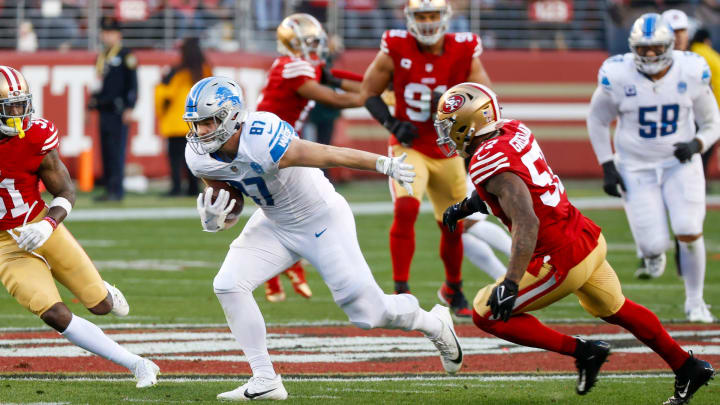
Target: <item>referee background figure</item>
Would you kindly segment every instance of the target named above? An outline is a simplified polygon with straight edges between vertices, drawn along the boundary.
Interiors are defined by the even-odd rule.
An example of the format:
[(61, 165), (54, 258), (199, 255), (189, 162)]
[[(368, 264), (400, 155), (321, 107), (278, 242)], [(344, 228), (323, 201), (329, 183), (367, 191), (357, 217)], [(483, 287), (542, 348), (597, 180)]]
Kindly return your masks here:
[(109, 17), (104, 17), (101, 22), (101, 41), (104, 47), (99, 54), (96, 63), (96, 71), (102, 82), (101, 89), (91, 95), (88, 108), (97, 109), (99, 113), (99, 117), (101, 152), (105, 193), (94, 200), (99, 201), (117, 201), (122, 200), (124, 193), (123, 183), (128, 133), (128, 126), (131, 120), (131, 112), (135, 105), (137, 97), (137, 76), (136, 72), (137, 60), (130, 50), (122, 46), (122, 34), (120, 25), (116, 19)]

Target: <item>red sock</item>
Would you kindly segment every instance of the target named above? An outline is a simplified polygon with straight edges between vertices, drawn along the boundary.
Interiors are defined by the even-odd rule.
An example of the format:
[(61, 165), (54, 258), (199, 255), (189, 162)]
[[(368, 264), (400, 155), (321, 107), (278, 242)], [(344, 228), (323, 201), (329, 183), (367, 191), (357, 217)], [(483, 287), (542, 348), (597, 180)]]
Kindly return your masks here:
[(675, 340), (671, 338), (654, 313), (645, 307), (626, 299), (620, 310), (610, 317), (603, 318), (606, 322), (619, 325), (631, 332), (635, 337), (653, 350), (665, 360), (671, 368), (674, 371), (680, 368), (689, 356), (687, 352), (683, 350)]
[(415, 241), (414, 224), (419, 213), (420, 201), (412, 197), (401, 197), (396, 199), (394, 206), (394, 217), (390, 232), (390, 248), (393, 271), (393, 280), (399, 282), (407, 282), (409, 278), (410, 265), (415, 249)]
[(523, 313), (514, 315), (506, 322), (489, 320), (488, 317), (481, 317), (477, 312), (473, 311), (473, 321), (477, 327), (484, 331), (503, 339), (520, 345), (539, 348), (566, 355), (572, 356), (575, 350), (577, 341), (575, 338), (558, 332), (546, 326), (533, 316), (527, 313)]
[(305, 272), (304, 268), (301, 263), (301, 261), (298, 261), (292, 265), (283, 272), (285, 272), (292, 271), (302, 276), (303, 280), (305, 277)]
[(457, 227), (454, 232), (451, 232), (439, 222), (438, 223), (442, 233), (440, 243), (440, 256), (444, 264), (446, 276), (446, 281), (450, 283), (459, 283), (462, 279), (462, 273), (461, 268), (463, 257), (463, 246), (462, 242), (463, 222), (458, 222)]

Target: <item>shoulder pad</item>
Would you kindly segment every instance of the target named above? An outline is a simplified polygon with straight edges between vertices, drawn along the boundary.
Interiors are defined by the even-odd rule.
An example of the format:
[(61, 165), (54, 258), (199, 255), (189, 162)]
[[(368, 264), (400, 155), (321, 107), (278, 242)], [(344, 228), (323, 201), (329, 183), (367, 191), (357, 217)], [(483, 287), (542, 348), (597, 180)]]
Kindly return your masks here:
[(710, 69), (705, 58), (695, 52), (685, 51), (675, 51), (674, 56), (675, 60), (682, 63), (683, 69), (689, 77), (703, 84), (707, 85), (710, 83), (711, 75)]
[(409, 34), (406, 30), (396, 29), (391, 29), (393, 30), (388, 30), (383, 33), (381, 41), (380, 50), (385, 53), (389, 54), (397, 49), (397, 43), (402, 40), (408, 38)]
[(314, 67), (308, 62), (302, 59), (297, 59), (293, 59), (286, 63), (282, 67), (282, 77), (285, 79), (291, 79), (299, 77), (308, 77), (316, 80), (316, 71)]
[(628, 57), (632, 58), (632, 54), (628, 53), (621, 55), (615, 55), (605, 60), (598, 73), (598, 85), (601, 86), (607, 90), (611, 90), (622, 82), (627, 69)]

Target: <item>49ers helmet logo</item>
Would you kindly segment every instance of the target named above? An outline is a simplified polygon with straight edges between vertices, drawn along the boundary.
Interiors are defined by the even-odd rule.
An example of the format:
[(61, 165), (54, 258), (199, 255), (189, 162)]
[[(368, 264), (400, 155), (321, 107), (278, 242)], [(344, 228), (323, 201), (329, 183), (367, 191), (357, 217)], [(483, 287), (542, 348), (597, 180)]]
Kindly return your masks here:
[(443, 105), (442, 110), (443, 113), (451, 113), (456, 111), (465, 103), (465, 98), (461, 95), (456, 94), (451, 96), (446, 99)]

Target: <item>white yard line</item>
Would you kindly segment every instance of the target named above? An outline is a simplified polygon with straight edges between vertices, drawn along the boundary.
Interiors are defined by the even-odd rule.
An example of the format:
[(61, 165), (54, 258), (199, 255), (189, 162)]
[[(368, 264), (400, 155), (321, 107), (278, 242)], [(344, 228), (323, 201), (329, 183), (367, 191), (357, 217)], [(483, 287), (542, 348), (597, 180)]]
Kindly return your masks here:
[[(72, 221), (107, 221), (140, 220), (192, 219), (199, 218), (196, 209), (191, 207), (176, 207), (172, 208), (164, 207), (155, 207), (153, 208), (123, 208), (101, 209), (76, 209), (67, 220)], [(605, 197), (579, 197), (570, 200), (578, 209), (622, 209), (622, 202), (619, 198)], [(393, 213), (393, 206), (391, 202), (368, 202), (364, 203), (354, 203), (350, 205), (355, 215), (384, 215)], [(707, 196), (707, 204), (712, 205), (720, 205), (720, 196)], [(432, 212), (432, 207), (427, 201), (421, 205), (421, 212)], [(254, 210), (249, 207), (240, 215), (248, 217)]]
[[(432, 375), (390, 376), (369, 376), (330, 377), (314, 376), (308, 377), (283, 375), (283, 380), (293, 382), (372, 382), (395, 381), (456, 381), (489, 382), (537, 381), (560, 380), (572, 380), (577, 379), (577, 374), (526, 375), (485, 375), (487, 374), (456, 376)], [(124, 375), (115, 377), (95, 377), (77, 376), (66, 374), (56, 374), (45, 377), (27, 376), (0, 375), (0, 381), (47, 381), (51, 380), (103, 382), (116, 381), (135, 381), (134, 379)], [(161, 375), (159, 379), (161, 383), (215, 382), (235, 382), (245, 380), (247, 376), (227, 377), (201, 376), (193, 377), (165, 377)], [(670, 373), (644, 373), (640, 374), (628, 373), (615, 373), (601, 375), (602, 380), (610, 380), (621, 379), (627, 383), (641, 379), (671, 378), (675, 375)]]

